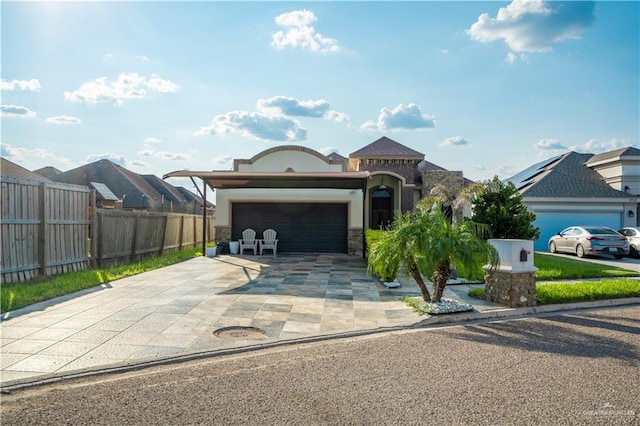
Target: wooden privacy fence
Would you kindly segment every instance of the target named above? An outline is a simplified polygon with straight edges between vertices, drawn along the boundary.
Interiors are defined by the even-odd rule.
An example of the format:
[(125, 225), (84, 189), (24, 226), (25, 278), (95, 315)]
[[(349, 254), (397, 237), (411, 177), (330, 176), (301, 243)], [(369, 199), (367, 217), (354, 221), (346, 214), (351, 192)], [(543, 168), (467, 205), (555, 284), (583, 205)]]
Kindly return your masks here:
[[(212, 216), (207, 218), (207, 230), (203, 230), (203, 219), (201, 215), (169, 213), (152, 213), (90, 208), (95, 205), (95, 192), (87, 187), (53, 182), (40, 182), (22, 178), (2, 177), (0, 192), (1, 207), (0, 224), (1, 248), (0, 283), (26, 282), (40, 276), (48, 276), (85, 269), (90, 265), (103, 267), (131, 263), (145, 258), (202, 245), (204, 234), (207, 241), (214, 241), (214, 221)], [(89, 216), (90, 211), (96, 212), (93, 217)]]
[[(131, 212), (127, 211), (102, 209), (97, 211), (96, 226), (96, 239), (95, 248), (97, 264), (101, 267), (110, 266), (135, 262), (147, 257), (164, 254), (201, 245), (203, 241), (203, 217), (199, 215), (166, 213)], [(212, 217), (208, 217), (206, 241), (213, 241), (214, 233), (214, 222)]]
[(0, 218), (1, 234), (1, 283), (7, 283), (27, 281), (41, 275), (47, 276), (86, 268), (89, 260), (88, 239), (88, 209), (91, 193), (88, 187), (50, 182), (42, 182), (19, 178), (3, 177), (0, 182), (1, 212)]

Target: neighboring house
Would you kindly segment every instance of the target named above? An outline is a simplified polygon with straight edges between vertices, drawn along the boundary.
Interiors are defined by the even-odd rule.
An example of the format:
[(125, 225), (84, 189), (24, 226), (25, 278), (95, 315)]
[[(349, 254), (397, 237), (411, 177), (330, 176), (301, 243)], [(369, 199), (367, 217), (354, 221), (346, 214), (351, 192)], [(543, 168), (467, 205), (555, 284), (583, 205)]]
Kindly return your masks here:
[[(128, 210), (159, 212), (165, 212), (194, 213), (194, 203), (188, 203), (174, 187), (150, 175), (144, 177), (121, 166), (107, 159), (103, 159), (53, 176), (54, 181), (88, 186), (93, 182), (101, 183), (107, 187), (113, 195), (121, 201), (123, 209)], [(196, 207), (198, 214), (202, 210)]]
[(467, 183), (460, 172), (450, 172), (425, 160), (423, 154), (386, 137), (382, 137), (345, 158), (335, 152), (326, 156), (312, 149), (293, 145), (270, 148), (249, 159), (235, 159), (232, 171), (191, 171), (185, 170), (169, 173), (164, 177), (199, 177), (216, 191), (216, 238), (220, 241), (238, 240), (245, 228), (253, 228), (260, 236), (265, 229), (272, 228), (278, 232), (278, 252), (329, 252), (362, 254), (364, 249), (364, 230), (383, 228), (389, 224), (395, 211), (408, 211), (437, 184), (445, 184), (455, 193)]
[(0, 156), (0, 175), (4, 177), (13, 177), (18, 178), (29, 179), (40, 182), (50, 182), (51, 180), (37, 173), (30, 171), (27, 169)]
[(638, 226), (640, 211), (638, 202), (640, 193), (640, 150), (633, 146), (597, 155), (569, 152), (534, 165), (506, 180), (514, 183), (522, 195), (524, 204), (537, 215), (534, 225), (540, 228), (540, 238), (533, 243), (536, 250), (548, 250), (547, 243), (550, 237), (570, 225), (602, 225), (617, 229), (626, 226)]
[(54, 167), (50, 166), (48, 166), (41, 168), (33, 171), (33, 172), (50, 179), (59, 174), (63, 172), (62, 171)]

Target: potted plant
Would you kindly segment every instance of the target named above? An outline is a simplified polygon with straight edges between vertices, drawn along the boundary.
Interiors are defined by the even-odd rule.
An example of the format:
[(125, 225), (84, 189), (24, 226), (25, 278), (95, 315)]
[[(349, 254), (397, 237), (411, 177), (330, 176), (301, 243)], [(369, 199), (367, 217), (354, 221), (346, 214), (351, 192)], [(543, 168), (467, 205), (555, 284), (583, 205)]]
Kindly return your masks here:
[(205, 251), (205, 255), (208, 257), (215, 257), (217, 253), (217, 248), (215, 243), (214, 242), (210, 242), (206, 244)]

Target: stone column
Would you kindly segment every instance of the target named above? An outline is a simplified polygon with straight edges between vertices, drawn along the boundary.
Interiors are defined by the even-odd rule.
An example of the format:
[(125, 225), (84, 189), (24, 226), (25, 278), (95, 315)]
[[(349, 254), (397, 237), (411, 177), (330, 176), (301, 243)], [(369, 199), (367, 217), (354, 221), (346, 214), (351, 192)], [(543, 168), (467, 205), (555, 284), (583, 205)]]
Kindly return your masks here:
[(489, 240), (490, 244), (496, 248), (500, 257), (500, 265), (495, 269), (485, 268), (485, 300), (514, 307), (536, 306), (536, 294), (535, 273), (538, 269), (533, 264), (533, 240), (506, 239), (504, 240)]

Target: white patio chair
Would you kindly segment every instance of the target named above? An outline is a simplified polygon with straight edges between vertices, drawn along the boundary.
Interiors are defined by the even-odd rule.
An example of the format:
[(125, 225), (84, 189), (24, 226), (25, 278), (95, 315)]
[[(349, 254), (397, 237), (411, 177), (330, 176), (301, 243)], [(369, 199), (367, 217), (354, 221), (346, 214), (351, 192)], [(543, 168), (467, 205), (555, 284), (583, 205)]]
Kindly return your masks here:
[(253, 250), (253, 254), (256, 255), (258, 246), (258, 240), (255, 239), (256, 233), (253, 229), (247, 228), (242, 233), (242, 239), (239, 239), (239, 253), (242, 254), (245, 249), (249, 249)]
[(263, 232), (263, 238), (260, 245), (260, 255), (262, 255), (265, 249), (269, 249), (273, 251), (273, 255), (275, 256), (277, 251), (277, 247), (278, 239), (276, 239), (277, 234), (275, 230), (271, 229), (268, 229)]

